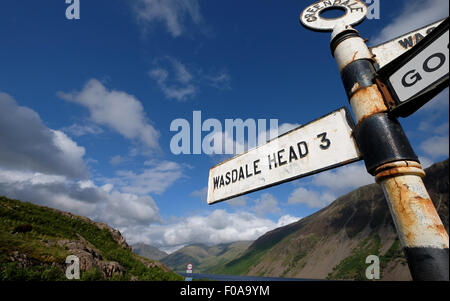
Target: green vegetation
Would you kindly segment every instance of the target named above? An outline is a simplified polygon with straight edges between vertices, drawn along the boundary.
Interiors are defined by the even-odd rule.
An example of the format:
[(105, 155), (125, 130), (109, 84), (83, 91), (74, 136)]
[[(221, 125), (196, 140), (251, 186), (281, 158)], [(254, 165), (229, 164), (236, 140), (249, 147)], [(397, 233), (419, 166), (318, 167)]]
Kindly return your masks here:
[(48, 267), (40, 266), (35, 266), (27, 268), (21, 268), (17, 262), (11, 262), (7, 263), (0, 263), (0, 281), (61, 281), (66, 280), (64, 273), (59, 269), (52, 266)]
[(333, 280), (344, 279), (348, 279), (360, 281), (364, 281), (367, 280), (365, 273), (367, 266), (365, 262), (367, 256), (372, 255), (380, 256), (380, 273), (382, 274), (390, 262), (400, 259), (402, 264), (406, 264), (406, 261), (398, 239), (395, 240), (388, 251), (384, 255), (380, 255), (381, 240), (379, 236), (375, 234), (362, 241), (357, 247), (353, 249), (350, 255), (339, 263), (328, 276), (327, 279)]
[(381, 271), (385, 270), (389, 262), (391, 262), (395, 260), (400, 260), (400, 261), (403, 265), (407, 265), (403, 251), (401, 247), (399, 239), (397, 238), (386, 253), (380, 257), (380, 263)]
[(96, 268), (93, 268), (85, 272), (81, 275), (81, 280), (84, 281), (98, 281), (103, 280), (103, 276), (101, 272)]
[(267, 249), (258, 250), (260, 249), (254, 249), (247, 252), (241, 257), (226, 264), (222, 267), (218, 268), (215, 272), (218, 274), (241, 275), (247, 274), (250, 268), (258, 264), (263, 255), (267, 253)]
[(299, 241), (297, 246), (298, 250), (294, 255), (290, 257), (284, 265), (286, 268), (281, 277), (285, 277), (290, 271), (298, 266), (303, 267), (306, 265), (306, 258), (309, 253), (313, 250), (319, 240), (317, 236), (313, 234), (310, 234)]
[[(148, 268), (137, 255), (119, 245), (107, 229), (102, 229), (80, 217), (66, 216), (55, 210), (5, 198), (0, 196), (0, 274), (2, 279), (43, 280), (49, 277), (53, 280), (63, 280), (64, 278), (51, 267), (46, 267), (52, 265), (64, 266), (66, 256), (70, 255), (67, 250), (57, 244), (58, 240), (78, 240), (80, 235), (100, 252), (104, 261), (115, 261), (125, 268), (126, 272), (122, 277), (107, 280), (129, 280), (133, 276), (140, 280), (182, 280), (181, 276), (172, 272), (168, 272), (159, 267)], [(11, 254), (15, 251), (25, 254), (29, 260), (40, 262), (39, 266), (35, 266), (13, 272), (14, 263), (9, 263)], [(32, 224), (33, 230), (27, 233), (10, 234), (14, 228), (22, 224)], [(100, 280), (99, 271), (85, 271), (81, 276), (83, 280)]]
[(359, 243), (357, 247), (353, 249), (350, 255), (346, 258), (341, 261), (338, 265), (334, 267), (332, 272), (328, 275), (327, 279), (332, 280), (337, 280), (348, 279), (360, 281), (367, 280), (365, 273), (367, 266), (365, 262), (366, 258), (370, 255), (374, 255), (379, 256), (379, 250), (381, 245), (381, 241), (380, 237), (375, 233)]

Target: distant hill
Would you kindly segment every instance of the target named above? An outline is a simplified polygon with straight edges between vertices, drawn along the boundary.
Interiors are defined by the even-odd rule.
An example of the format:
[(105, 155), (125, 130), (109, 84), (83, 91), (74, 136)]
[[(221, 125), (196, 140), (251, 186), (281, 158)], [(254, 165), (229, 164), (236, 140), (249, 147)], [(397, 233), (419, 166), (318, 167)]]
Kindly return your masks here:
[(135, 254), (142, 256), (149, 259), (155, 260), (159, 260), (167, 256), (169, 254), (155, 247), (142, 243), (138, 243), (133, 245), (132, 244), (132, 249)]
[(227, 263), (243, 254), (246, 249), (251, 245), (252, 241), (243, 241), (226, 244), (222, 244), (213, 246), (208, 246), (200, 244), (190, 245), (183, 248), (161, 259), (161, 262), (165, 264), (176, 272), (186, 272), (186, 265), (191, 262), (194, 266), (194, 273), (214, 273), (216, 270), (221, 268)]
[[(365, 280), (365, 258), (369, 255), (379, 255), (381, 263), (382, 280), (410, 280), (411, 278), (402, 249), (400, 245), (387, 204), (380, 186), (375, 183), (355, 190), (342, 197), (316, 213), (295, 223), (270, 231), (255, 241), (242, 256), (226, 264), (215, 272), (223, 274), (232, 274), (281, 277), (292, 277), (318, 279), (346, 279)], [(449, 228), (449, 160), (435, 164), (426, 170), (427, 175), (424, 181), (429, 193), (448, 232)]]
[(184, 280), (179, 275), (174, 273), (161, 263), (141, 257), (133, 253), (120, 232), (103, 223), (97, 223), (87, 218), (49, 208), (0, 197), (0, 280), (67, 280), (65, 276), (66, 265), (65, 260), (68, 255), (76, 255), (80, 261), (81, 280)]

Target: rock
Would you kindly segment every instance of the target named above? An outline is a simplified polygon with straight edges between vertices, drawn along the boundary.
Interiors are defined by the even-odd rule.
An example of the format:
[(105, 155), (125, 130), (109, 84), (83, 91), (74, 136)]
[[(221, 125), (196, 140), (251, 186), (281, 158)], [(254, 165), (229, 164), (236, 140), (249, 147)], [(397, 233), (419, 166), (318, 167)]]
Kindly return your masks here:
[(121, 235), (120, 231), (117, 230), (104, 223), (92, 222), (91, 220), (91, 223), (95, 224), (98, 228), (103, 229), (107, 229), (111, 234), (114, 240), (123, 248), (131, 251), (132, 249), (127, 243), (123, 236)]
[(149, 260), (145, 258), (139, 257), (136, 258), (148, 268), (160, 268), (165, 271), (167, 272), (171, 271), (170, 270), (167, 266), (160, 262), (156, 261)]
[(26, 254), (23, 254), (18, 251), (13, 251), (10, 257), (10, 261), (12, 262), (16, 262), (18, 263), (20, 268), (27, 268), (37, 264), (35, 261), (29, 258), (28, 258)]
[(12, 234), (19, 233), (26, 233), (32, 231), (33, 228), (31, 224), (23, 224), (18, 226), (12, 231), (11, 235)]
[(102, 273), (104, 278), (109, 278), (115, 275), (121, 275), (125, 273), (126, 269), (117, 262), (111, 261), (104, 261), (100, 251), (95, 248), (81, 236), (82, 235), (77, 234), (79, 240), (61, 240), (57, 242), (58, 245), (64, 248), (69, 251), (70, 255), (74, 255), (79, 258), (80, 266), (80, 271), (87, 271), (96, 268)]
[(112, 261), (110, 262), (101, 262), (100, 265), (100, 269), (104, 276), (105, 277), (109, 278), (115, 275), (121, 275), (125, 273), (126, 271), (119, 263)]

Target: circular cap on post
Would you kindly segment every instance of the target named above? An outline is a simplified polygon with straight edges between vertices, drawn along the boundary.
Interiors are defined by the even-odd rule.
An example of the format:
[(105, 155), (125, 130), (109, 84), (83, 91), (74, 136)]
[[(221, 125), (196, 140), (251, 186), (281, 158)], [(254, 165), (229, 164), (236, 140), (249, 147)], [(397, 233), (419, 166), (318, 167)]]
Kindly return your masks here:
[[(345, 1), (339, 0), (323, 0), (310, 5), (305, 9), (300, 16), (300, 21), (303, 26), (310, 30), (317, 31), (331, 32), (337, 26), (344, 26), (348, 25), (353, 26), (360, 24), (366, 17), (368, 9), (365, 3), (360, 0)], [(328, 11), (334, 11), (342, 11), (343, 15), (336, 18), (327, 18), (323, 17), (323, 14)]]

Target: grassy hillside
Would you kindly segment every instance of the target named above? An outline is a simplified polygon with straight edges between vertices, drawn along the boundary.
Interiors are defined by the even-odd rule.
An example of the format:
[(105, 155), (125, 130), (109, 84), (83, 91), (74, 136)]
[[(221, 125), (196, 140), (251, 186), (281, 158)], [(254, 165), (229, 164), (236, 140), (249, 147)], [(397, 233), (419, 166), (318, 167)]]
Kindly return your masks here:
[(187, 263), (192, 263), (194, 266), (194, 273), (215, 273), (218, 271), (227, 263), (243, 254), (246, 249), (250, 246), (251, 242), (249, 241), (245, 241), (241, 242), (238, 242), (213, 246), (208, 246), (199, 244), (187, 246), (160, 260), (165, 264), (177, 272), (185, 272)]
[[(66, 266), (65, 262), (67, 255), (75, 255), (80, 258), (81, 280), (183, 280), (180, 276), (171, 271), (161, 263), (143, 258), (134, 254), (118, 231), (111, 228), (104, 224), (94, 222), (86, 218), (44, 207), (0, 197), (0, 280), (66, 280), (65, 273)], [(33, 226), (30, 232), (12, 234), (16, 226), (27, 224)]]
[[(365, 279), (365, 258), (369, 255), (376, 255), (380, 256), (382, 280), (407, 280), (411, 279), (404, 255), (398, 240), (391, 216), (381, 188), (376, 184), (371, 184), (360, 188), (340, 198), (325, 208), (312, 215), (297, 222), (267, 233), (254, 242), (242, 256), (226, 264), (216, 272), (224, 274), (237, 274), (244, 275), (325, 279), (353, 279), (360, 280)], [(448, 170), (449, 160), (436, 164), (426, 170), (427, 175), (424, 181), (430, 195), (448, 232), (449, 204), (449, 183)]]

